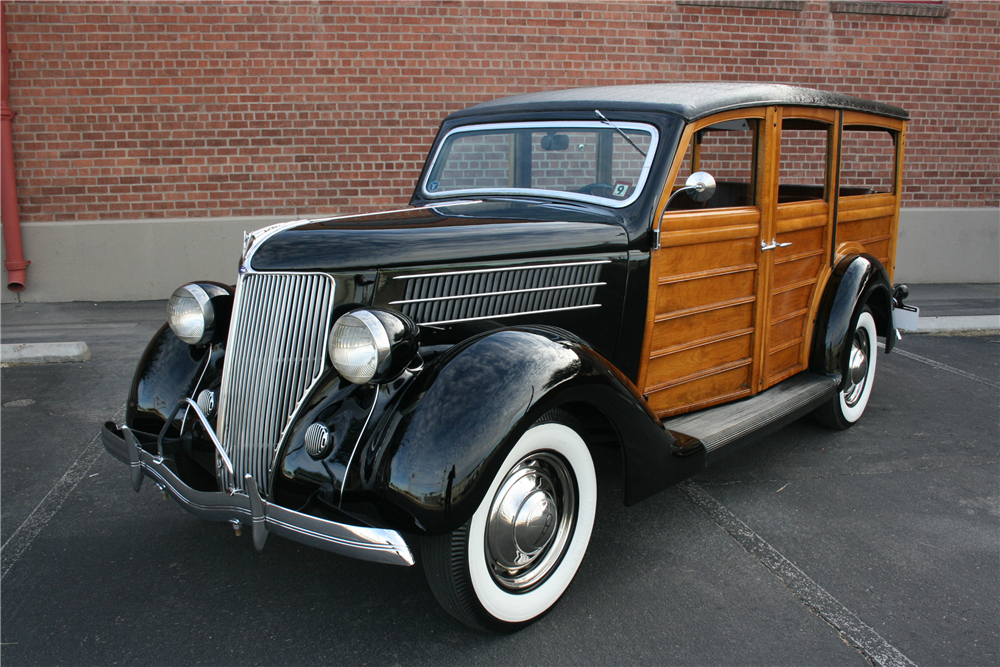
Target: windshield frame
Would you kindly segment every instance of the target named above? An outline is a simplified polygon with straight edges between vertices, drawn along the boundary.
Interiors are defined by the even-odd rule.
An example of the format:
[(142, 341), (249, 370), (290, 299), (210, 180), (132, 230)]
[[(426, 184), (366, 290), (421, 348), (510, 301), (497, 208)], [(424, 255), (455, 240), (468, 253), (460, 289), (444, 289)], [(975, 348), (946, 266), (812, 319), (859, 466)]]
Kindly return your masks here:
[(574, 129), (579, 128), (604, 131), (609, 129), (608, 125), (599, 120), (589, 121), (580, 120), (532, 121), (480, 123), (455, 127), (442, 136), (427, 164), (419, 185), (419, 195), (429, 200), (458, 197), (494, 195), (542, 197), (582, 202), (613, 208), (624, 208), (634, 203), (643, 193), (651, 171), (654, 157), (659, 143), (659, 130), (654, 124), (645, 122), (615, 121), (615, 125), (624, 130), (636, 130), (650, 134), (650, 142), (633, 192), (626, 198), (621, 200), (575, 192), (534, 188), (465, 188), (436, 192), (428, 191), (427, 185), (437, 168), (442, 151), (452, 137), (457, 134), (495, 130), (518, 130), (533, 129), (546, 130), (556, 128)]

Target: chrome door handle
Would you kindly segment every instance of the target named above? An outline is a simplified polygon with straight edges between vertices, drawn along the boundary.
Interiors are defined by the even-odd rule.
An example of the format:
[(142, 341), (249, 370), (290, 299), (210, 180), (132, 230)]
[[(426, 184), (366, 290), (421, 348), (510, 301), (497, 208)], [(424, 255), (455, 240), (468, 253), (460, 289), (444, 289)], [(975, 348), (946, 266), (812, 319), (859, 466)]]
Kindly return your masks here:
[(779, 247), (787, 247), (792, 245), (792, 242), (780, 243), (776, 242), (776, 239), (772, 238), (771, 244), (767, 244), (764, 240), (761, 240), (761, 251), (772, 250)]

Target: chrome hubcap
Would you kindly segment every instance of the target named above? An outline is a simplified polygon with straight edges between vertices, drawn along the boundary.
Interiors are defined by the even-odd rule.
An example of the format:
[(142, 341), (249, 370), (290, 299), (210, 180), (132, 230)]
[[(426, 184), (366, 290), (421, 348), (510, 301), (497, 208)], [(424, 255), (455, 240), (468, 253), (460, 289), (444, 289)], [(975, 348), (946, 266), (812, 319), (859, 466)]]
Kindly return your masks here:
[(844, 401), (850, 407), (854, 407), (861, 398), (864, 392), (867, 380), (870, 352), (870, 342), (867, 330), (860, 327), (856, 330), (849, 361), (848, 376), (848, 385), (844, 391)]
[(568, 464), (559, 456), (549, 451), (532, 454), (518, 462), (503, 480), (491, 505), (485, 539), (487, 564), (494, 579), (504, 588), (519, 592), (527, 591), (541, 583), (559, 562), (571, 536), (577, 513), (576, 493)]

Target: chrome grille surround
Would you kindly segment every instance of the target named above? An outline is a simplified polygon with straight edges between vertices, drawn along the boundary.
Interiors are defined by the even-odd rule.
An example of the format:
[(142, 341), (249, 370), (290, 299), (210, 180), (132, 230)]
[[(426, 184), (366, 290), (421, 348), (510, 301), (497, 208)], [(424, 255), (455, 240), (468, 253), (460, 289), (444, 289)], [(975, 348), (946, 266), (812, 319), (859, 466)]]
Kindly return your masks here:
[(588, 261), (398, 276), (393, 279), (407, 281), (403, 299), (390, 302), (418, 324), (435, 325), (512, 316), (599, 307), (594, 301), (597, 287), (606, 284), (599, 281), (602, 266), (611, 260)]
[(220, 468), (221, 489), (244, 489), (244, 475), (250, 474), (265, 497), (269, 493), (270, 473), (279, 444), (301, 401), (326, 369), (326, 349), (336, 282), (331, 275), (317, 273), (261, 273), (247, 272), (240, 275), (235, 296), (223, 371), (217, 431), (223, 447), (233, 462), (235, 474)]

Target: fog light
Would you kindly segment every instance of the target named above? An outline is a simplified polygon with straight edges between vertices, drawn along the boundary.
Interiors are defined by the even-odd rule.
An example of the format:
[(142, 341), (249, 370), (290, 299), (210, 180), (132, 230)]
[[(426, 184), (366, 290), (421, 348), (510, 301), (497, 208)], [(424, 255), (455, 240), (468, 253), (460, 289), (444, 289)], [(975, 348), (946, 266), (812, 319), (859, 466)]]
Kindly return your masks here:
[(305, 443), (307, 451), (313, 458), (321, 458), (329, 452), (333, 440), (327, 427), (320, 423), (313, 423), (307, 430), (305, 436)]
[(206, 417), (212, 417), (215, 411), (216, 405), (216, 397), (213, 391), (207, 389), (200, 392), (197, 397), (196, 402)]

